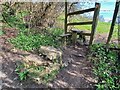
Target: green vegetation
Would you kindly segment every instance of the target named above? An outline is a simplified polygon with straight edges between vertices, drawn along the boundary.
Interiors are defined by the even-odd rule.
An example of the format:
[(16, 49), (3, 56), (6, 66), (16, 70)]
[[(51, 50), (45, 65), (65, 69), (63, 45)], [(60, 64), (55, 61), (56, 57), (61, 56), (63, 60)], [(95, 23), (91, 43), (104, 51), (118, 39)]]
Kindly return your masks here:
[(4, 33), (1, 29), (0, 32), (0, 36), (4, 34)]
[[(100, 34), (104, 34), (109, 33), (110, 27), (111, 25), (112, 24), (108, 22), (104, 22), (98, 21), (98, 23), (97, 27), (96, 32)], [(91, 20), (82, 16), (77, 16), (79, 17), (75, 16), (77, 17), (71, 17), (72, 19), (71, 18), (70, 22), (74, 22), (87, 21), (91, 21)], [(91, 29), (91, 25), (78, 25), (74, 27), (81, 30), (90, 31)], [(118, 38), (118, 32), (117, 34), (118, 30), (118, 25), (115, 25), (113, 35), (114, 40), (116, 38)], [(61, 23), (65, 22), (64, 21), (64, 15), (60, 15), (58, 18), (58, 19), (60, 22)]]
[(56, 28), (55, 29), (47, 31), (47, 33), (42, 33), (44, 34), (40, 33), (42, 34), (31, 34), (27, 35), (23, 33), (19, 34), (17, 37), (10, 39), (10, 42), (16, 47), (23, 50), (29, 51), (39, 48), (42, 44), (44, 46), (48, 46), (59, 47), (60, 46), (59, 35), (62, 34), (63, 30)]
[[(24, 24), (23, 19), (20, 18), (25, 17), (23, 16), (27, 15), (27, 12), (23, 11), (19, 12), (21, 13), (17, 13), (17, 15), (9, 15), (9, 12), (3, 12), (4, 17), (5, 16), (4, 18), (9, 27), (10, 27), (10, 26), (18, 29), (19, 31), (19, 33), (17, 37), (13, 38), (12, 38), (9, 40), (15, 47), (23, 50), (30, 51), (38, 48), (42, 45), (46, 46), (50, 46), (59, 47), (60, 45), (59, 39), (59, 35), (63, 33), (63, 30), (59, 28), (55, 28), (51, 29), (43, 30), (43, 33), (41, 29), (40, 31), (39, 29), (40, 33), (33, 33), (34, 30), (27, 28), (26, 27), (25, 22)], [(6, 7), (5, 9), (7, 9)]]
[(95, 76), (96, 74), (96, 80), (97, 78), (98, 82), (96, 85), (97, 89), (100, 90), (108, 89), (111, 90), (119, 89), (120, 87), (120, 83), (119, 79), (120, 77), (119, 75), (120, 71), (119, 73), (120, 67), (119, 62), (117, 61), (118, 59), (117, 52), (109, 50), (109, 48), (108, 50), (104, 44), (95, 44), (91, 46), (89, 56), (88, 54), (88, 59), (91, 60), (92, 63), (94, 64), (93, 69)]
[(15, 70), (18, 75), (20, 80), (23, 81), (28, 79), (31, 80), (31, 78), (34, 82), (37, 78), (38, 81), (37, 82), (45, 83), (49, 83), (48, 82), (53, 80), (59, 72), (60, 68), (60, 67), (55, 68), (57, 67), (55, 67), (57, 63), (53, 62), (55, 64), (52, 64), (52, 66), (38, 65), (37, 65), (33, 63), (32, 64), (29, 62), (25, 63), (21, 62), (16, 68), (16, 70)]
[(44, 75), (43, 78), (45, 80), (42, 80), (46, 83), (53, 80), (55, 77), (59, 72), (58, 70), (54, 70), (49, 73)]
[[(5, 27), (11, 28), (9, 27), (15, 28), (19, 30), (19, 32), (17, 36), (13, 38), (10, 38), (8, 41), (14, 45), (14, 47), (18, 48), (23, 50), (30, 51), (38, 49), (41, 45), (46, 46), (52, 46), (58, 48), (60, 45), (59, 35), (63, 33), (63, 30), (59, 28), (45, 29), (46, 30), (39, 29), (39, 31), (35, 30), (32, 28), (27, 28), (26, 25), (23, 20), (24, 16), (25, 16), (29, 13), (25, 11), (18, 12), (16, 15), (14, 12), (11, 12), (12, 8), (10, 8), (10, 12), (7, 3), (4, 8), (5, 9), (3, 13), (2, 13), (4, 21), (4, 23), (6, 23)], [(56, 62), (57, 60), (54, 61), (50, 63), (52, 63), (52, 66), (46, 64), (44, 65), (36, 65), (35, 62), (31, 64), (31, 62), (24, 62), (24, 61), (19, 64), (21, 65), (17, 65), (16, 70), (15, 70), (18, 75), (18, 76), (21, 81), (29, 79), (37, 80), (41, 82), (42, 83), (46, 83), (54, 79), (55, 77), (58, 73), (61, 66), (58, 62)], [(2, 33), (2, 31), (0, 31), (0, 36)]]
[[(16, 37), (9, 39), (9, 42), (13, 44), (15, 47), (23, 50), (30, 51), (37, 49), (39, 49), (40, 46), (52, 46), (57, 48), (60, 46), (59, 35), (61, 35), (63, 33), (63, 29), (59, 28), (55, 28), (42, 30), (43, 29), (38, 30), (41, 32), (34, 32), (33, 28), (27, 28), (26, 25), (23, 20), (25, 15), (26, 16), (31, 13), (25, 11), (21, 11), (16, 13), (13, 8), (9, 7), (8, 3), (7, 2), (5, 6), (3, 3), (4, 6), (2, 14), (4, 21), (7, 25), (5, 25), (11, 27), (16, 28), (19, 30), (19, 34)], [(120, 66), (116, 59), (118, 59), (117, 52), (107, 49), (105, 45), (101, 44), (95, 44), (90, 47), (90, 52), (88, 56), (88, 59), (94, 64), (93, 69), (95, 75), (98, 82), (96, 85), (97, 89), (103, 90), (104, 89), (119, 89), (120, 87), (120, 80), (119, 82), (120, 75), (119, 77), (120, 70)], [(18, 75), (20, 80), (26, 80), (29, 78), (39, 79), (40, 82), (46, 83), (54, 79), (55, 77), (59, 72), (60, 68), (60, 63), (55, 60), (50, 67), (50, 65), (36, 65), (30, 62), (25, 63), (23, 62), (15, 68), (17, 69), (15, 70)], [(111, 24), (109, 23), (104, 22), (100, 22), (98, 23), (97, 32), (101, 34), (108, 33)], [(83, 25), (85, 26), (77, 26), (75, 27), (81, 30), (86, 30), (90, 31), (91, 29), (92, 28), (88, 25)], [(77, 21), (80, 17), (81, 21), (88, 21), (89, 19), (79, 16), (78, 19), (74, 18), (72, 18), (72, 22)], [(62, 14), (60, 17), (58, 17), (59, 26), (61, 26), (64, 21), (64, 18)], [(113, 36), (115, 39), (117, 36), (117, 26), (115, 26), (115, 30)], [(0, 30), (0, 35), (4, 34), (2, 30)], [(41, 15), (42, 18), (44, 15), (43, 13), (43, 16)], [(29, 22), (26, 23), (29, 24)], [(49, 67), (49, 71), (48, 69)]]
[(15, 70), (18, 75), (20, 79), (21, 80), (25, 80), (27, 77), (28, 71), (24, 70), (23, 68), (25, 67), (24, 64), (23, 65), (20, 61), (20, 65), (16, 67), (16, 69)]

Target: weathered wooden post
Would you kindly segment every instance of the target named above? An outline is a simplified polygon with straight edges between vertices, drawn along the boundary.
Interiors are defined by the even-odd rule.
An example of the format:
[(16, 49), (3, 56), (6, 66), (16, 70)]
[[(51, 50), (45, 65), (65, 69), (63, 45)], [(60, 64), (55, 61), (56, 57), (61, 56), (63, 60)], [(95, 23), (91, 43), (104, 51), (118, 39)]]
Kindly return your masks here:
[[(118, 39), (119, 49), (120, 47), (120, 21), (118, 24)], [(120, 50), (118, 53), (118, 60), (120, 63)], [(119, 10), (120, 10), (120, 9), (119, 8)]]
[(120, 0), (119, 2), (116, 2), (114, 13), (111, 25), (109, 34), (106, 44), (109, 44), (110, 40), (111, 40), (114, 28), (117, 16), (120, 4)]
[(100, 8), (100, 3), (95, 3), (95, 9), (93, 19), (92, 27), (90, 39), (89, 45), (91, 45), (93, 41), (94, 36), (96, 29), (96, 28), (98, 21)]
[[(65, 17), (64, 24), (64, 28), (65, 32), (63, 33), (67, 34), (67, 0), (65, 0)], [(67, 42), (67, 37), (63, 37), (62, 40), (63, 38), (62, 42), (63, 46), (66, 46)]]
[[(120, 47), (120, 7), (119, 5), (118, 13), (119, 17), (118, 15), (118, 39), (119, 49)], [(118, 60), (120, 63), (120, 50), (118, 53)]]
[(77, 41), (77, 31), (72, 31), (72, 43), (74, 47)]
[(65, 0), (65, 22), (64, 26), (65, 34), (67, 33), (67, 0)]

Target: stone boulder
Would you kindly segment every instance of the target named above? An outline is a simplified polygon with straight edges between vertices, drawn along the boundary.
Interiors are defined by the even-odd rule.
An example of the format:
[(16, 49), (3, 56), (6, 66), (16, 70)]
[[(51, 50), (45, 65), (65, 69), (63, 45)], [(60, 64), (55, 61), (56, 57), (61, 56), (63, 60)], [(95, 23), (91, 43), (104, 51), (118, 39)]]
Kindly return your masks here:
[(40, 57), (36, 55), (30, 54), (31, 55), (25, 56), (23, 60), (28, 63), (31, 62), (32, 62), (38, 65), (42, 65), (42, 64), (46, 63), (45, 60), (44, 60)]
[(53, 47), (49, 46), (41, 46), (39, 50), (39, 53), (42, 55), (46, 56), (49, 60), (53, 61), (54, 60), (58, 60), (60, 63), (62, 60), (62, 51), (59, 50)]

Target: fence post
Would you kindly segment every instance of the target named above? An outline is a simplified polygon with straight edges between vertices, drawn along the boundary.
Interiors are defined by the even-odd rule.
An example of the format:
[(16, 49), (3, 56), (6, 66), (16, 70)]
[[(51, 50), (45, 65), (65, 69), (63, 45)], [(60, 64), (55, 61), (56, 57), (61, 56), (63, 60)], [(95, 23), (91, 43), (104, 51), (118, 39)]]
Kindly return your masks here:
[[(119, 14), (118, 21), (118, 45), (120, 45), (120, 7), (119, 5), (118, 16)], [(120, 50), (118, 53), (118, 60), (120, 64)], [(120, 46), (119, 47), (120, 49)]]
[(64, 26), (65, 34), (67, 33), (67, 0), (65, 0), (65, 22)]
[(109, 34), (106, 44), (109, 44), (110, 40), (111, 40), (114, 28), (114, 27), (116, 20), (119, 8), (120, 1), (118, 2), (116, 2), (114, 13), (111, 25)]
[[(120, 48), (120, 22), (118, 22), (118, 44), (119, 46), (118, 47)], [(120, 63), (120, 51), (118, 51), (118, 60)], [(120, 11), (120, 8), (119, 9)]]
[(72, 31), (72, 44), (74, 47), (77, 41), (77, 32), (76, 31)]
[(89, 45), (91, 45), (93, 41), (94, 36), (96, 29), (96, 28), (98, 21), (99, 14), (100, 8), (100, 3), (95, 3), (95, 9), (93, 19), (92, 27), (90, 39)]

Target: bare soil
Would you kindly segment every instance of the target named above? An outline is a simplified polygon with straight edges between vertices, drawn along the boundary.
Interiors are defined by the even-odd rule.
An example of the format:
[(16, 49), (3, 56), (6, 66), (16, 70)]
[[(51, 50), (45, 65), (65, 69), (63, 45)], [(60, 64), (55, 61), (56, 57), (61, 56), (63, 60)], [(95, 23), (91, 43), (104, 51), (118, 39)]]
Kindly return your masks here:
[(85, 46), (75, 46), (77, 47), (69, 46), (67, 47), (62, 49), (63, 53), (63, 63), (67, 66), (61, 70), (54, 80), (49, 83), (44, 85), (45, 84), (38, 84), (34, 82), (28, 80), (24, 81), (21, 82), (18, 78), (18, 77), (15, 71), (16, 65), (15, 61), (21, 60), (23, 59), (23, 55), (29, 54), (33, 54), (32, 53), (23, 51), (17, 49), (17, 52), (13, 52), (10, 50), (14, 48), (7, 40), (8, 38), (15, 37), (17, 32), (13, 28), (12, 30), (8, 29), (7, 30), (5, 35), (0, 36), (0, 62), (2, 65), (2, 69), (0, 72), (0, 78), (2, 81), (2, 88), (3, 90), (9, 88), (19, 88), (23, 90), (23, 89), (34, 88), (89, 88), (94, 89), (94, 83), (96, 83), (97, 82), (94, 77), (91, 66), (92, 66), (90, 62), (86, 59), (86, 55), (88, 51), (87, 47)]

